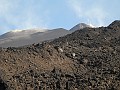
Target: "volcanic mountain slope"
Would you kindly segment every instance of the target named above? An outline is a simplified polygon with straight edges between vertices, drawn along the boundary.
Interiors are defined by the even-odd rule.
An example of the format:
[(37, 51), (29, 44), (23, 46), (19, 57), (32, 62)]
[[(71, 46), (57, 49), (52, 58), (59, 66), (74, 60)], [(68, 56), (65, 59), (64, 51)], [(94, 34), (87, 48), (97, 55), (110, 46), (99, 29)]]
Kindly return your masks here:
[(77, 30), (82, 29), (86, 27), (90, 27), (89, 25), (82, 23), (81, 23), (77, 25), (72, 28), (73, 29), (68, 30), (61, 28), (54, 29), (50, 30), (46, 29), (36, 29), (20, 30), (14, 30), (6, 33), (0, 36), (0, 47), (17, 47), (31, 44), (45, 41), (54, 39), (60, 37), (64, 36), (73, 32)]
[(47, 30), (49, 29), (39, 29), (23, 30), (17, 30), (8, 32), (0, 36), (0, 47), (17, 47), (31, 44), (41, 42), (47, 40), (49, 40), (57, 38), (68, 34), (71, 33), (71, 32), (65, 29), (61, 28), (56, 28), (58, 29)]
[(0, 51), (0, 90), (54, 90), (120, 90), (120, 21), (115, 21), (107, 27), (93, 28), (86, 28), (76, 31), (71, 34), (59, 38), (49, 42), (44, 42), (41, 44), (35, 44), (28, 46), (21, 47), (15, 48), (9, 47), (11, 48), (1, 48)]
[(84, 23), (80, 23), (78, 24), (72, 28), (71, 27), (70, 31), (74, 31), (82, 29), (88, 27), (92, 28), (93, 26), (92, 25), (88, 25)]

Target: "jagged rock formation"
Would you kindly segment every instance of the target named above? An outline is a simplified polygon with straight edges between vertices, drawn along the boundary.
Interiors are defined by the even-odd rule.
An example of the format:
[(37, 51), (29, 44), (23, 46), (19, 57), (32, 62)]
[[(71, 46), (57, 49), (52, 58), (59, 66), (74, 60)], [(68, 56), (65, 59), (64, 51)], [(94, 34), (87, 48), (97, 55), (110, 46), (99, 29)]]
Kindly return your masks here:
[(115, 21), (107, 27), (93, 28), (86, 28), (76, 31), (71, 34), (59, 38), (52, 41), (43, 42), (42, 44), (35, 44), (27, 46), (15, 48), (11, 47), (7, 48), (0, 48), (0, 89), (7, 90), (61, 90), (120, 90), (120, 26), (119, 21)]

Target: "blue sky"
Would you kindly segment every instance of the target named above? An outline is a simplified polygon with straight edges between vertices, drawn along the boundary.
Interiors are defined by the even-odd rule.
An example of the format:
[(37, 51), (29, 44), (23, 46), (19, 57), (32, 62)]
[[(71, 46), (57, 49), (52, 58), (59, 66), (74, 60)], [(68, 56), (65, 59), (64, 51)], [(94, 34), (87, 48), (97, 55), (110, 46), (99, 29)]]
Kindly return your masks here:
[(89, 24), (91, 23), (92, 24), (95, 26), (105, 26), (109, 25), (112, 21), (120, 19), (120, 0), (0, 0), (0, 34), (4, 33), (11, 30), (18, 29), (38, 28), (50, 28), (50, 29), (63, 27), (64, 28), (69, 30), (71, 28), (75, 25), (83, 22)]

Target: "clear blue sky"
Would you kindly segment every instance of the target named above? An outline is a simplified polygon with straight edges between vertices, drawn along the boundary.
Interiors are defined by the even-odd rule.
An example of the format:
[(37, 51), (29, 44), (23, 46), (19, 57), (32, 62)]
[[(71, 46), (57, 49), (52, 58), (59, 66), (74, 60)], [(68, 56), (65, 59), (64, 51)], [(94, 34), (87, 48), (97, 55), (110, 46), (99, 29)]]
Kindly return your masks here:
[(96, 26), (105, 26), (111, 23), (112, 21), (120, 19), (120, 0), (0, 0), (0, 34), (1, 34), (8, 31), (16, 29), (20, 29), (37, 28), (50, 28), (50, 29), (62, 27), (66, 29), (70, 29), (71, 28), (75, 25), (82, 22), (89, 24), (90, 23)]

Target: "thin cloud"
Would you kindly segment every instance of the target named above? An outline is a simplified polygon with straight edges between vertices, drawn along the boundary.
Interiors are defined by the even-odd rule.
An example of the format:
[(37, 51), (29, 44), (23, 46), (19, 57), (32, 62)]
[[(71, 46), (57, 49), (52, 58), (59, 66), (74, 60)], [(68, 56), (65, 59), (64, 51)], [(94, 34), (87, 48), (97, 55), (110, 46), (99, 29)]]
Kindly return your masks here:
[(86, 5), (85, 1), (86, 2), (85, 0), (69, 0), (67, 3), (69, 4), (70, 8), (74, 11), (76, 15), (80, 20), (83, 19), (85, 19), (83, 20), (89, 23), (92, 23), (97, 26), (101, 26), (104, 25), (104, 20), (107, 16), (109, 14), (105, 11), (104, 10), (102, 7), (103, 6), (100, 6), (98, 2), (98, 4), (94, 3), (96, 4), (92, 3), (88, 3), (91, 1), (89, 0), (87, 1), (89, 1)]
[[(46, 28), (48, 23), (49, 23), (47, 19), (49, 19), (49, 17), (48, 17), (49, 15), (46, 15), (47, 10), (44, 9), (44, 11), (42, 10), (42, 6), (40, 6), (40, 4), (35, 4), (36, 1), (34, 0), (0, 0), (0, 19), (3, 21), (0, 21), (1, 25), (0, 28), (0, 30), (4, 30), (3, 32), (8, 30), (15, 29), (21, 29), (34, 28), (38, 28), (36, 27), (42, 28), (40, 27)], [(39, 3), (40, 3), (41, 0), (39, 0)]]

